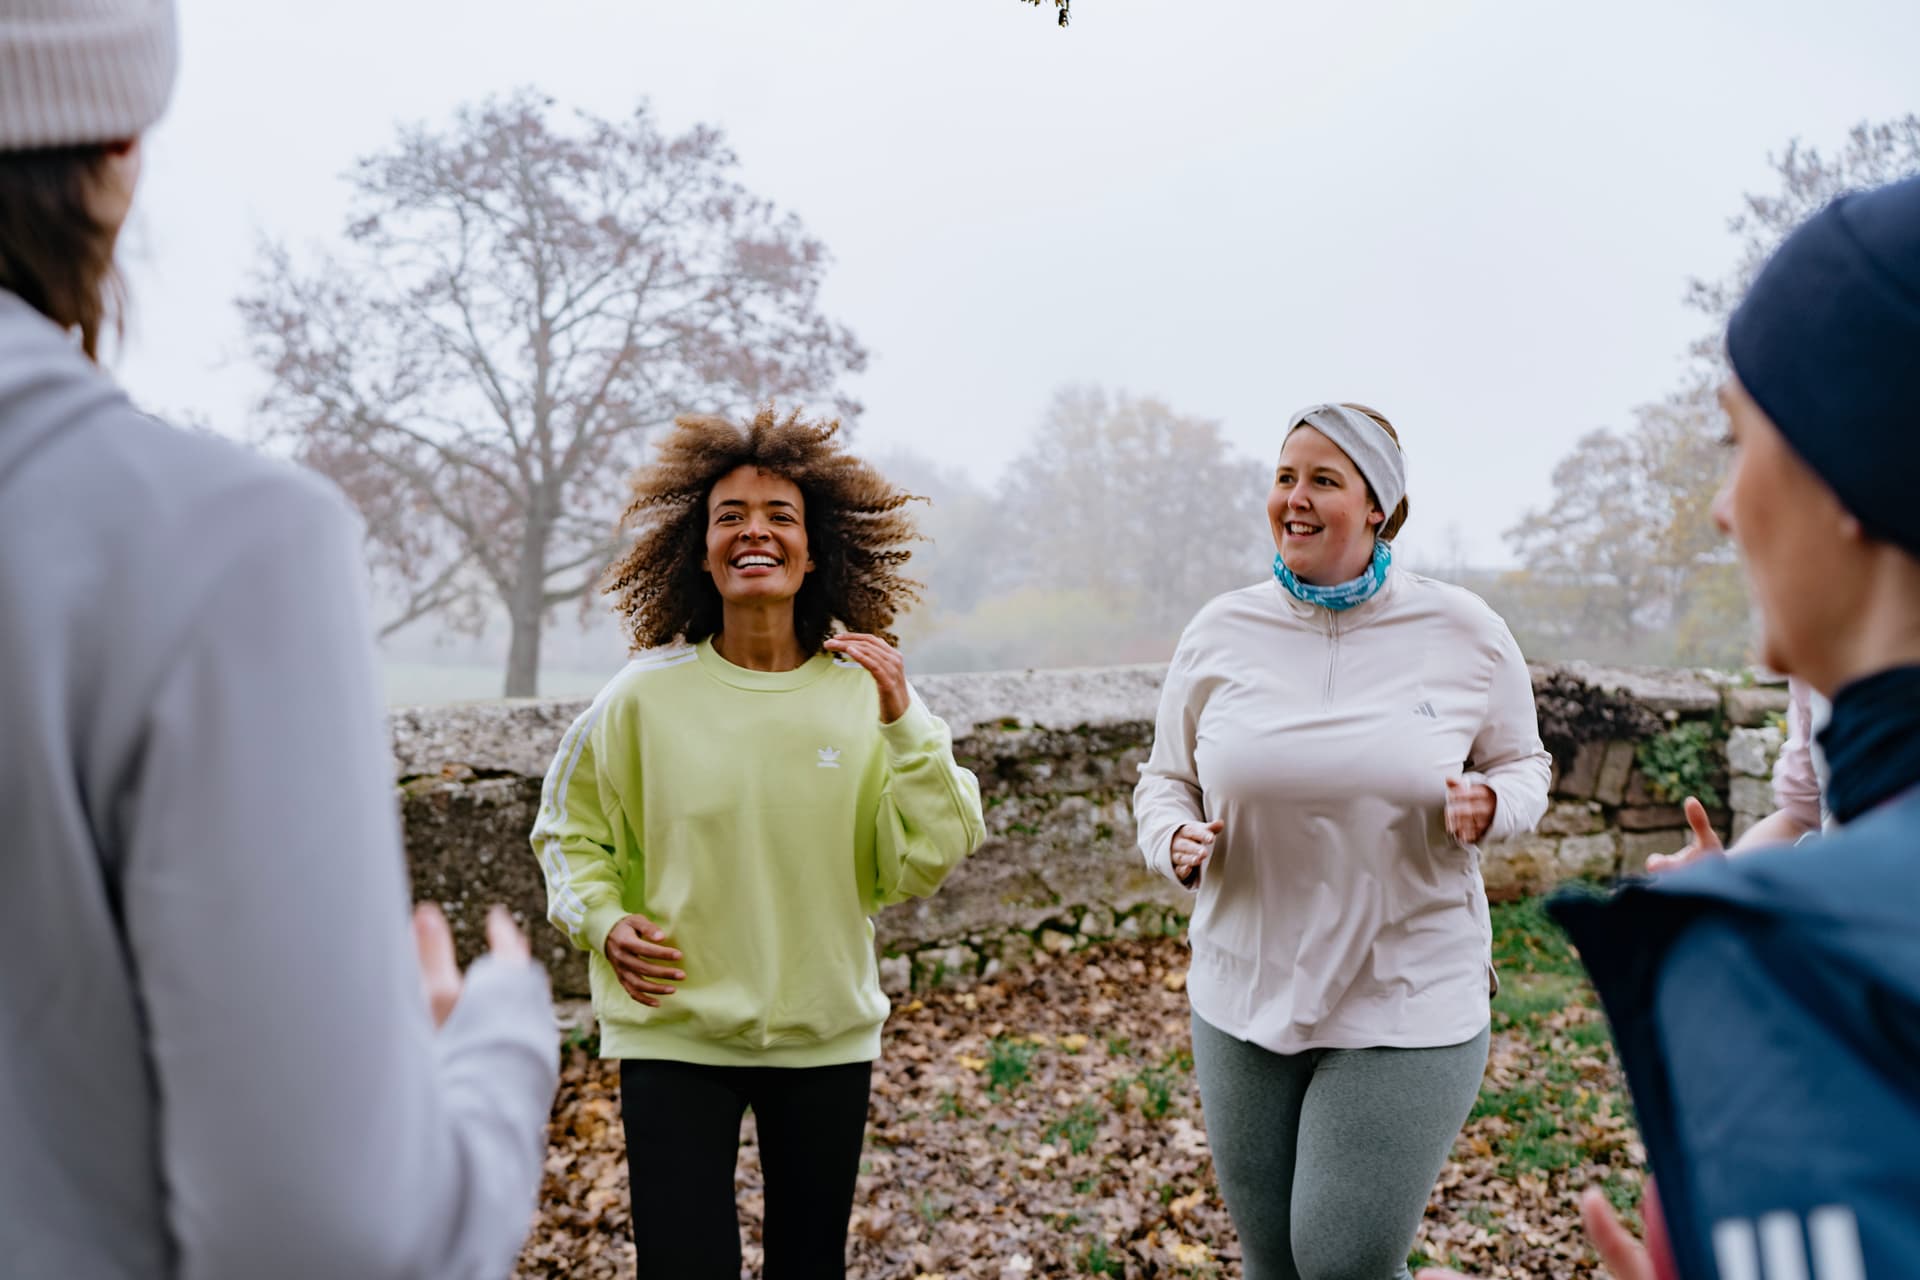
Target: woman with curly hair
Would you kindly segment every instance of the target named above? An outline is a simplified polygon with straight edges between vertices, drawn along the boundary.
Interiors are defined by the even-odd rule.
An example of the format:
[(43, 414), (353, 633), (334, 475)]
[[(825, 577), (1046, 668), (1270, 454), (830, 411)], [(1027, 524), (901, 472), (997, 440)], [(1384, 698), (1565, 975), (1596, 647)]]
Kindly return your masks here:
[(977, 780), (953, 760), (949, 730), (912, 692), (888, 628), (917, 587), (900, 574), (914, 530), (903, 493), (836, 442), (837, 422), (814, 424), (764, 407), (745, 428), (717, 417), (683, 416), (636, 480), (623, 524), (640, 535), (606, 580), (638, 654), (567, 731), (548, 775), (532, 840), (547, 882), (550, 920), (587, 953), (603, 1056), (619, 1059), (639, 1274), (685, 1280), (739, 1276), (741, 1251), (733, 1192), (741, 1113), (754, 1109), (766, 1190), (766, 1277), (840, 1277), (867, 1111), (869, 1079), (888, 1005), (879, 989), (869, 916), (887, 903), (930, 894), (984, 836)]

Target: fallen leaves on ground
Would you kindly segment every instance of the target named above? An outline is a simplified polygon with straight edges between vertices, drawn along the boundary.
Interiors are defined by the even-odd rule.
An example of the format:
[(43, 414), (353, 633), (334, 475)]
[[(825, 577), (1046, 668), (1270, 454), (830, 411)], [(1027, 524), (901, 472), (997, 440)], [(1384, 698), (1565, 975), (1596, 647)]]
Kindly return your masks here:
[[(1215, 1182), (1191, 1066), (1184, 946), (1155, 938), (1040, 959), (1031, 969), (960, 992), (936, 991), (902, 1003), (891, 1017), (874, 1079), (866, 1150), (849, 1232), (849, 1276), (865, 1280), (977, 1280), (1049, 1276), (1240, 1277), (1237, 1243)], [(1621, 1206), (1637, 1203), (1642, 1160), (1603, 1023), (1584, 987), (1561, 972), (1506, 974), (1482, 1096), (1444, 1171), (1415, 1244), (1417, 1261), (1444, 1262), (1486, 1277), (1593, 1277), (1596, 1264), (1578, 1229), (1577, 1196), (1586, 1185), (1603, 1185)], [(631, 1277), (635, 1274), (615, 1064), (570, 1050), (554, 1115), (541, 1209), (518, 1270), (521, 1277)], [(747, 1275), (758, 1275), (763, 1194), (750, 1116), (736, 1179)]]

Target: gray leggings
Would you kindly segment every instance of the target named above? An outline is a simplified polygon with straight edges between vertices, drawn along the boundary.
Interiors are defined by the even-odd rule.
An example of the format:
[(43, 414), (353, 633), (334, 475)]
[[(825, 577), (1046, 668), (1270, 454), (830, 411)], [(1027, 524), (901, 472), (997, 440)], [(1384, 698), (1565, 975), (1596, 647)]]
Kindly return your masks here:
[(1320, 1049), (1285, 1056), (1234, 1038), (1195, 1015), (1191, 1018), (1195, 1066), (1217, 1178), (1241, 1244), (1246, 1280), (1405, 1280), (1407, 1255), (1437, 1177), (1478, 1093), (1488, 1053), (1489, 1029), (1461, 1044), (1434, 1048)]

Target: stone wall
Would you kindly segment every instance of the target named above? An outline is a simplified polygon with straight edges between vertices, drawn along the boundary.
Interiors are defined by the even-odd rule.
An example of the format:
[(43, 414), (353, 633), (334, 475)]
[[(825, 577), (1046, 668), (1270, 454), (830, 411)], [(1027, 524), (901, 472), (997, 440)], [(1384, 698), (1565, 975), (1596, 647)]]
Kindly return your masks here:
[[(953, 727), (958, 758), (981, 778), (989, 840), (933, 898), (889, 908), (875, 921), (884, 980), (891, 989), (970, 979), (1098, 939), (1182, 929), (1187, 896), (1146, 870), (1137, 850), (1129, 803), (1139, 764), (1147, 757), (1161, 667), (1142, 666), (1088, 670), (929, 676), (915, 680), (930, 706)], [(1712, 814), (1718, 828), (1737, 832), (1772, 808), (1766, 778), (1781, 737), (1773, 723), (1785, 706), (1784, 690), (1683, 672), (1605, 670), (1573, 664), (1534, 669), (1544, 734), (1556, 756), (1553, 804), (1538, 833), (1485, 848), (1484, 872), (1491, 896), (1510, 899), (1577, 877), (1607, 879), (1640, 867), (1648, 853), (1680, 848), (1688, 837), (1675, 797), (1661, 796), (1637, 761), (1641, 743), (1688, 721), (1708, 725), (1714, 756), (1711, 781), (1724, 804)], [(527, 841), (550, 757), (583, 701), (511, 700), (397, 711), (392, 718), (396, 773), (415, 895), (446, 906), (464, 959), (475, 948), (486, 906), (504, 900), (529, 930), (562, 995), (585, 994), (585, 961), (545, 921), (544, 887)]]
[[(1498, 901), (1538, 893), (1573, 878), (1607, 880), (1641, 871), (1650, 854), (1678, 851), (1692, 838), (1677, 796), (1663, 795), (1639, 760), (1648, 740), (1690, 723), (1702, 725), (1712, 746), (1706, 780), (1718, 804), (1708, 804), (1709, 821), (1728, 843), (1773, 810), (1770, 775), (1784, 738), (1785, 687), (1707, 673), (1661, 669), (1609, 669), (1569, 663), (1532, 668), (1543, 734), (1555, 758), (1549, 810), (1534, 833), (1486, 846), (1483, 872), (1490, 897)], [(1610, 706), (1625, 709), (1625, 716), (1580, 716)], [(1555, 705), (1565, 698), (1580, 704), (1572, 715)]]

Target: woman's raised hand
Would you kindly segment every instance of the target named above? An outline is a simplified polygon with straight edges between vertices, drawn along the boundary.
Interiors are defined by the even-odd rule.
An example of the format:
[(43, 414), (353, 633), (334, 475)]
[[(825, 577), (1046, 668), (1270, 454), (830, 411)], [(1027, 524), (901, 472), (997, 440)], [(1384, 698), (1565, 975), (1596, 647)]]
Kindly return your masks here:
[(1712, 827), (1703, 804), (1696, 797), (1688, 796), (1684, 803), (1684, 813), (1692, 833), (1692, 840), (1683, 850), (1672, 854), (1653, 854), (1647, 859), (1646, 870), (1651, 873), (1670, 871), (1710, 857), (1723, 856), (1725, 852), (1722, 841)]
[[(445, 915), (437, 904), (429, 902), (416, 905), (411, 921), (423, 980), (435, 1028), (443, 1026), (460, 997), (464, 980), (457, 961), (452, 933)], [(530, 945), (504, 906), (495, 903), (487, 915), (486, 926), (490, 952), (504, 960), (525, 963), (530, 962)]]
[(676, 989), (663, 983), (685, 980), (684, 972), (665, 961), (681, 961), (681, 952), (665, 944), (666, 931), (642, 915), (630, 914), (617, 923), (607, 935), (605, 953), (623, 987), (634, 1000), (650, 1007), (660, 1007), (658, 996), (673, 994)]
[(904, 715), (910, 704), (910, 693), (905, 674), (904, 659), (894, 647), (879, 637), (863, 633), (842, 633), (828, 639), (823, 646), (831, 652), (841, 654), (865, 668), (873, 678), (878, 688), (880, 701), (880, 716), (883, 723), (892, 723)]
[(1209, 860), (1216, 837), (1224, 826), (1223, 820), (1215, 820), (1204, 824), (1187, 823), (1176, 829), (1171, 841), (1171, 858), (1176, 875), (1182, 883), (1190, 886), (1196, 882), (1201, 871)]

